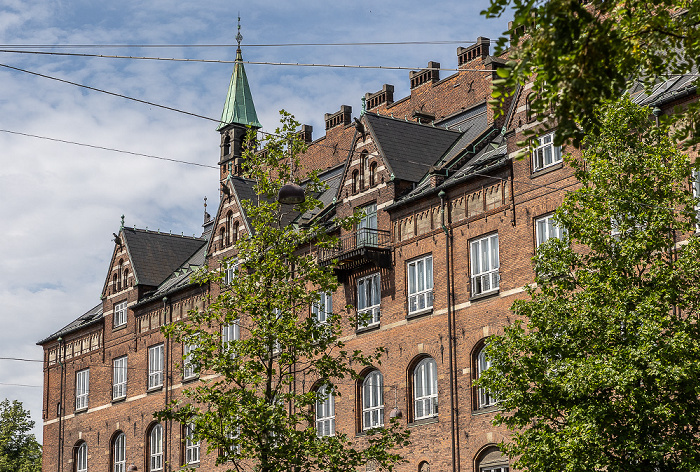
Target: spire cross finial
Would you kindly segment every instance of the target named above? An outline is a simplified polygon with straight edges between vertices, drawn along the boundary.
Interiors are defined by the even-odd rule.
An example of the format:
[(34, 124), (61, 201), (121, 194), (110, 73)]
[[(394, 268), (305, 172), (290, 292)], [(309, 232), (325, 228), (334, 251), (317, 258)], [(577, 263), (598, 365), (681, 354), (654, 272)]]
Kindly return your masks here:
[(243, 37), (240, 31), (241, 30), (241, 26), (240, 19), (241, 21), (240, 14), (239, 12), (238, 19), (238, 32), (236, 36), (236, 39), (238, 44), (238, 48), (240, 51), (241, 40), (242, 42)]

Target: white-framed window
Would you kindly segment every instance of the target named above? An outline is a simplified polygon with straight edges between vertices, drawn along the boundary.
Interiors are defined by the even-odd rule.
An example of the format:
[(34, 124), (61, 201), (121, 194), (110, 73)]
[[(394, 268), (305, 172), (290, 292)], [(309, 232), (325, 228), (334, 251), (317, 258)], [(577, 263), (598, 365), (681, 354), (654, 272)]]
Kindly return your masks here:
[(329, 292), (319, 292), (319, 301), (312, 304), (312, 313), (314, 317), (318, 323), (325, 323), (328, 317), (332, 312), (332, 294)]
[(127, 356), (122, 356), (113, 360), (113, 400), (126, 397), (127, 377)]
[[(221, 331), (222, 348), (224, 351), (232, 348), (232, 343), (240, 339), (240, 333), (239, 320), (234, 320), (231, 324), (222, 326)], [(231, 351), (231, 358), (236, 354)]]
[(127, 322), (127, 301), (125, 300), (114, 305), (114, 328), (125, 325)]
[(114, 441), (113, 446), (113, 472), (126, 472), (125, 443), (125, 434), (122, 432), (117, 435)]
[[(493, 406), (497, 404), (497, 399), (486, 389), (480, 386), (477, 390), (477, 406), (479, 409)], [(484, 348), (483, 346), (477, 355), (476, 362), (476, 379), (480, 378), (483, 373), (491, 367), (491, 361), (487, 358), (485, 346)]]
[(332, 391), (329, 392), (327, 388), (324, 386), (317, 391), (318, 397), (316, 404), (315, 412), (317, 437), (335, 436), (335, 416), (334, 395)]
[(480, 472), (509, 472), (509, 467), (507, 466), (496, 466), (494, 467), (485, 467), (480, 468)]
[(192, 353), (197, 346), (193, 344), (184, 343), (183, 346), (183, 379), (190, 379), (195, 377), (198, 375), (194, 365), (191, 360)]
[(432, 254), (407, 263), (408, 295), (408, 310), (409, 314), (418, 312), (432, 308), (433, 304), (433, 263)]
[(76, 469), (75, 467), (76, 472), (88, 472), (88, 451), (86, 442), (82, 442), (77, 448), (75, 457), (76, 463)]
[(225, 263), (224, 274), (224, 285), (230, 285), (233, 281), (239, 268), (239, 262), (233, 261), (229, 261)]
[(367, 430), (371, 428), (383, 426), (384, 422), (383, 382), (383, 376), (378, 370), (374, 370), (365, 377), (362, 384), (362, 429)]
[(560, 146), (556, 146), (553, 144), (554, 138), (554, 133), (548, 133), (536, 139), (536, 146), (533, 152), (533, 167), (534, 171), (540, 170), (562, 161), (561, 150)]
[(379, 324), (380, 320), (380, 303), (381, 299), (380, 290), (380, 273), (374, 274), (360, 278), (357, 283), (357, 299), (358, 327), (363, 328)]
[[(692, 190), (692, 194), (695, 199), (700, 199), (700, 171), (694, 170), (693, 169), (691, 178)], [(695, 205), (696, 217), (695, 225), (696, 231), (700, 231), (700, 200), (698, 200)]]
[(149, 437), (149, 471), (152, 472), (163, 470), (163, 429), (161, 424), (156, 424), (151, 430)]
[(363, 216), (358, 223), (357, 232), (357, 246), (372, 245), (376, 246), (378, 244), (377, 219), (377, 205), (376, 202), (362, 207)]
[(549, 239), (553, 238), (562, 239), (566, 233), (566, 230), (555, 222), (552, 214), (535, 219), (536, 241), (536, 246), (538, 247)]
[(433, 358), (428, 357), (420, 361), (413, 370), (414, 406), (414, 419), (416, 420), (438, 416), (437, 364)]
[(75, 409), (77, 410), (88, 409), (89, 387), (89, 369), (85, 369), (80, 371), (76, 372), (75, 397)]
[(164, 348), (163, 344), (152, 346), (148, 348), (148, 389), (162, 387), (163, 383), (164, 353)]
[(189, 424), (184, 427), (185, 445), (185, 465), (199, 463), (200, 459), (200, 441), (194, 439), (194, 424)]
[(471, 264), (471, 292), (473, 296), (499, 289), (499, 258), (498, 233), (475, 240), (471, 242), (470, 248)]

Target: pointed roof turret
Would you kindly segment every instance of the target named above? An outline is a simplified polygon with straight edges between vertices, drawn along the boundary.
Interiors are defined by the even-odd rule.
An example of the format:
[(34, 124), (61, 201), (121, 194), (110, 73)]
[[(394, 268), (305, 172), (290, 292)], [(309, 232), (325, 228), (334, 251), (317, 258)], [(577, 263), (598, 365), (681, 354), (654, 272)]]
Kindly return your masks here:
[(239, 16), (238, 33), (236, 37), (238, 44), (234, 68), (231, 79), (219, 126), (217, 128), (218, 131), (231, 124), (235, 123), (247, 126), (260, 128), (261, 124), (259, 123), (244, 67), (240, 45), (242, 38), (240, 31), (240, 18)]

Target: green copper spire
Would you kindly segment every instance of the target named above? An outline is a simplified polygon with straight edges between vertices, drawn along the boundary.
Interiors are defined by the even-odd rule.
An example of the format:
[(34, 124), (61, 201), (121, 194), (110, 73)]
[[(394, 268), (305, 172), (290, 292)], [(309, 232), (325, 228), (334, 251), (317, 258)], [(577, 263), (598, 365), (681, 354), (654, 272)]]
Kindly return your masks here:
[(234, 68), (220, 122), (217, 131), (233, 123), (260, 128), (261, 126), (258, 120), (248, 82), (243, 63), (240, 45), (242, 38), (240, 31), (240, 17), (238, 17), (238, 32), (236, 39), (238, 43)]

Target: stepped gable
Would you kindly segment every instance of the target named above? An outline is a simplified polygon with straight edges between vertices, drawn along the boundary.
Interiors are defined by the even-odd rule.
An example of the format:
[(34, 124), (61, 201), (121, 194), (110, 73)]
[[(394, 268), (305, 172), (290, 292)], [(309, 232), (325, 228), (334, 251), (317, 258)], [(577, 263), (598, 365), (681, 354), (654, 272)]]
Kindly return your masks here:
[(381, 153), (390, 167), (395, 178), (402, 180), (414, 182), (420, 181), (430, 168), (461, 136), (460, 132), (439, 127), (435, 127), (397, 119), (366, 112), (365, 117), (370, 126), (370, 130)]
[(202, 238), (182, 236), (125, 227), (123, 233), (136, 280), (139, 285), (158, 286), (189, 258), (207, 242)]
[(94, 324), (101, 322), (103, 313), (103, 305), (100, 303), (64, 327), (37, 343), (37, 345), (41, 345), (49, 341)]

